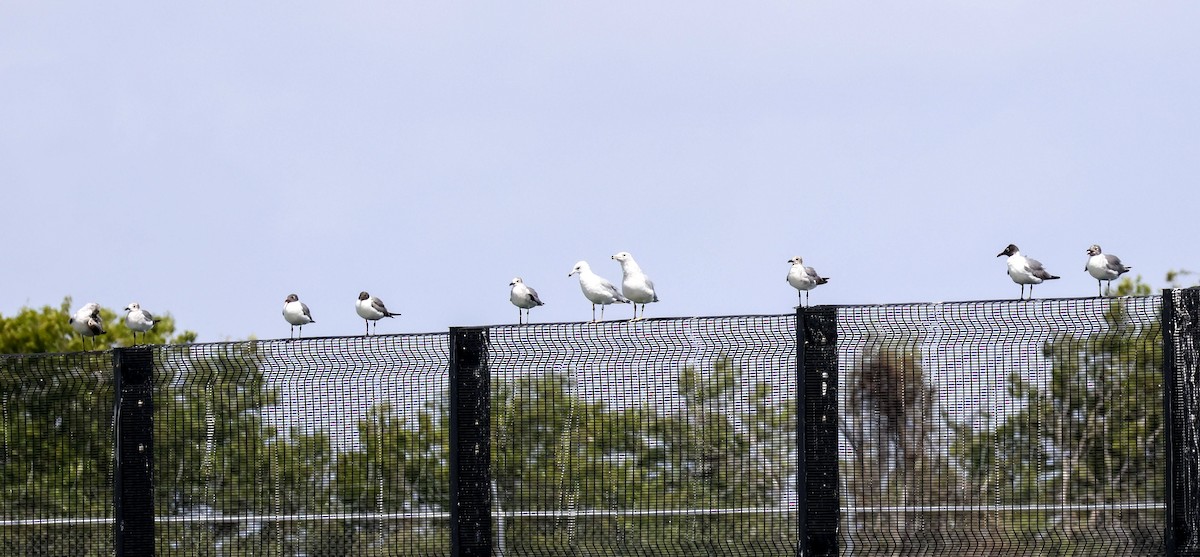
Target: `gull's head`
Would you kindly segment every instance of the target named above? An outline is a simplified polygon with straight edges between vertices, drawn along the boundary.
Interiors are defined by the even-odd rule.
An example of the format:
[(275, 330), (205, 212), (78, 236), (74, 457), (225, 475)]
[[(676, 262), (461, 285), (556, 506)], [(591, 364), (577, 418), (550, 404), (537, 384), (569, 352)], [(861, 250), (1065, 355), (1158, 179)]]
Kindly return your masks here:
[(629, 260), (632, 260), (632, 255), (628, 252), (620, 252), (611, 256), (611, 259), (615, 260), (622, 263)]
[(1004, 250), (997, 255), (997, 257), (1004, 256), (1010, 256), (1015, 254), (1019, 252), (1019, 250), (1015, 244), (1009, 244)]
[(802, 265), (803, 263), (803, 258), (800, 256), (796, 256), (791, 259), (787, 261), (794, 265)]
[(358, 300), (363, 301), (368, 300), (370, 297), (369, 293), (365, 291), (362, 291), (358, 296)]
[(519, 277), (515, 277), (510, 281), (510, 286), (514, 286), (518, 284), (522, 284), (523, 280)]
[(1087, 254), (1090, 256), (1094, 256), (1099, 255), (1102, 253), (1100, 246), (1095, 244), (1090, 246), (1087, 250)]
[(100, 308), (99, 303), (92, 302), (84, 305), (80, 310), (80, 312), (92, 313), (93, 314), (98, 312)]
[(569, 273), (568, 277), (585, 272), (590, 270), (590, 267), (586, 261), (580, 261), (575, 264), (572, 271)]
[(135, 310), (140, 310), (140, 304), (137, 302), (131, 302), (125, 309), (127, 312)]
[(293, 293), (288, 295), (285, 300), (285, 303), (297, 302), (299, 299), (297, 295)]

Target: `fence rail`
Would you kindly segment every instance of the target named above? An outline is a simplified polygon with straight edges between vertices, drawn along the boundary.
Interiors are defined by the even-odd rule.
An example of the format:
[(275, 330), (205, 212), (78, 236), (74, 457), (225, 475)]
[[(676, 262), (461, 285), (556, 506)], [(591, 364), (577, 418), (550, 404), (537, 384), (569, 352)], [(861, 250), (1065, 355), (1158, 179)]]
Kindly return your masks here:
[(1200, 438), (1194, 416), (1200, 414), (1200, 290), (1178, 290), (1147, 298), (1047, 300), (799, 308), (796, 314), (451, 329), (448, 333), (139, 347), (100, 353), (0, 356), (0, 554), (79, 555), (869, 555), (1200, 555)]

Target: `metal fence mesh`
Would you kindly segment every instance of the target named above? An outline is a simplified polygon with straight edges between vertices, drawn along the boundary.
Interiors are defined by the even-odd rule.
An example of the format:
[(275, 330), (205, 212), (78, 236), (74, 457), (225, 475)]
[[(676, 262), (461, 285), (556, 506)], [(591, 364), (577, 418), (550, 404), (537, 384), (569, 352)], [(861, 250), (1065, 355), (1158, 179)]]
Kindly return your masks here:
[(1140, 298), (925, 304), (840, 308), (838, 318), (843, 550), (852, 555), (1154, 555), (1162, 553), (1164, 437), (1162, 406), (1162, 341), (1159, 320), (1161, 297)]
[(155, 495), (158, 555), (329, 555), (448, 555), (446, 452), (443, 418), (445, 403), (447, 336), (425, 335), (270, 341), (160, 347), (157, 360)]
[(113, 502), (112, 477), (113, 449), (113, 369), (111, 357), (103, 352), (24, 356), (0, 356), (0, 481), (0, 555), (47, 556), (65, 555), (96, 556), (113, 555)]
[(795, 552), (796, 514), (788, 505), (795, 496), (795, 316), (772, 316), (594, 323), (490, 328), (489, 364), (492, 376), (492, 472), (495, 483), (497, 555), (777, 555)]
[[(1163, 555), (1167, 465), (1161, 297), (836, 307), (837, 450), (840, 552), (846, 555)], [(490, 419), (491, 547), (495, 555), (795, 555), (799, 540), (797, 422), (797, 316), (783, 315), (489, 327), (486, 331), (490, 402), (476, 410)], [(153, 346), (153, 486), (155, 549), (159, 555), (200, 556), (449, 555), (451, 550), (449, 397), (450, 334), (430, 334)], [(114, 555), (113, 352), (0, 357), (0, 555)], [(1196, 342), (1200, 310), (1177, 314), (1184, 341), (1170, 344), (1185, 376), (1174, 398), (1185, 453), (1196, 455)], [(1180, 528), (1194, 532), (1195, 462), (1178, 468)]]

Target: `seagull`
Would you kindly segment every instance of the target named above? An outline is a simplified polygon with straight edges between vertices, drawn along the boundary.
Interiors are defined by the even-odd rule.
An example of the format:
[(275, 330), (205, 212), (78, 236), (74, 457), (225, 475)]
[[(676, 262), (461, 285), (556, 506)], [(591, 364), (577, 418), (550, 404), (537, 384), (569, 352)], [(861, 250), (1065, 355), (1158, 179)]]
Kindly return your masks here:
[(510, 283), (511, 288), (510, 297), (511, 303), (517, 307), (519, 311), (519, 324), (521, 324), (522, 313), (524, 314), (526, 323), (528, 323), (528, 311), (534, 307), (544, 305), (537, 293), (533, 288), (526, 286), (520, 277), (514, 277)]
[(1097, 279), (1099, 296), (1104, 296), (1100, 285), (1101, 281), (1108, 281), (1111, 292), (1111, 281), (1117, 278), (1123, 273), (1127, 272), (1132, 268), (1123, 264), (1117, 256), (1109, 254), (1103, 254), (1099, 245), (1092, 245), (1085, 252), (1090, 256), (1086, 264), (1085, 269), (1090, 275)]
[(586, 298), (592, 303), (593, 322), (595, 322), (595, 310), (596, 304), (601, 304), (601, 318), (603, 320), (604, 306), (614, 303), (630, 303), (629, 299), (622, 295), (611, 282), (594, 273), (586, 261), (578, 261), (568, 277), (578, 274), (581, 289)]
[(292, 327), (288, 339), (292, 338), (291, 333), (295, 331), (295, 327), (299, 325), (300, 329), (298, 339), (302, 334), (302, 327), (306, 324), (315, 322), (311, 315), (309, 308), (303, 303), (299, 301), (298, 296), (294, 293), (287, 296), (283, 311), (283, 317)]
[(69, 322), (75, 331), (79, 333), (82, 337), (92, 337), (92, 341), (93, 349), (95, 346), (95, 336), (106, 334), (100, 314), (100, 308), (99, 304), (94, 302), (86, 304), (81, 308), (70, 318)]
[(143, 343), (145, 341), (145, 335), (158, 321), (151, 313), (140, 308), (139, 302), (131, 302), (124, 310), (128, 312), (125, 318), (125, 324), (133, 333), (135, 346), (137, 344), (137, 332), (142, 332)]
[(1013, 281), (1021, 286), (1021, 299), (1024, 299), (1024, 285), (1030, 285), (1029, 299), (1032, 299), (1032, 291), (1033, 285), (1039, 284), (1046, 280), (1051, 280), (1060, 278), (1047, 272), (1039, 261), (1023, 256), (1016, 245), (1010, 243), (997, 257), (1007, 255), (1007, 272)]
[[(370, 331), (375, 328), (371, 325), (384, 317), (392, 318), (401, 314), (389, 312), (384, 303), (380, 298), (371, 296), (366, 291), (362, 291), (359, 295), (356, 304), (356, 313), (365, 320), (365, 324), (368, 328), (366, 335), (370, 336)], [(305, 314), (309, 313), (305, 308)]]
[[(642, 271), (630, 253), (626, 252), (620, 252), (610, 257), (620, 263), (623, 275), (622, 284), (622, 292), (626, 298), (633, 302), (634, 310), (634, 316), (633, 320), (644, 319), (645, 304), (659, 301), (652, 281)], [(639, 319), (637, 308), (640, 303), (642, 307), (642, 315)]]
[(800, 292), (804, 292), (805, 304), (807, 306), (809, 291), (817, 286), (828, 283), (829, 278), (819, 276), (814, 268), (804, 266), (802, 256), (796, 256), (788, 261), (792, 266), (787, 277), (787, 282), (798, 290), (798, 304)]

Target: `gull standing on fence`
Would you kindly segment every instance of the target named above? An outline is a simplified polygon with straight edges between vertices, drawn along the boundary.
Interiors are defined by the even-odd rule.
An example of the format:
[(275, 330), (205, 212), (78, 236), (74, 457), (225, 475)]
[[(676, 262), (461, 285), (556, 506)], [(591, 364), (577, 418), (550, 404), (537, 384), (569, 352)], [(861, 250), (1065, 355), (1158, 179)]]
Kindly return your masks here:
[(528, 323), (529, 310), (533, 308), (544, 304), (540, 299), (536, 291), (532, 288), (527, 286), (520, 277), (514, 277), (510, 283), (511, 288), (510, 295), (510, 302), (518, 308), (519, 314), (519, 320), (518, 325), (522, 323), (522, 313), (525, 318), (525, 323)]
[(596, 304), (601, 304), (601, 318), (603, 320), (604, 306), (614, 303), (630, 303), (629, 299), (622, 295), (611, 282), (594, 273), (586, 261), (578, 261), (568, 277), (579, 274), (580, 287), (585, 296), (592, 304), (593, 317), (592, 321), (596, 322), (595, 313)]
[(818, 275), (814, 268), (804, 266), (803, 259), (801, 256), (796, 256), (788, 261), (792, 265), (787, 277), (787, 282), (798, 290), (798, 304), (800, 303), (799, 298), (802, 292), (804, 295), (804, 305), (808, 305), (808, 295), (811, 290), (817, 286), (825, 284), (829, 281), (829, 277), (822, 277)]
[(70, 326), (84, 338), (88, 337), (92, 337), (92, 345), (95, 349), (95, 337), (99, 335), (106, 334), (100, 314), (100, 308), (99, 304), (95, 302), (86, 304), (75, 313), (69, 320)]
[(1109, 290), (1111, 293), (1111, 281), (1117, 278), (1122, 274), (1129, 271), (1131, 267), (1125, 266), (1117, 256), (1109, 254), (1103, 254), (1099, 245), (1092, 245), (1085, 252), (1090, 256), (1084, 269), (1098, 281), (1098, 296), (1103, 297), (1103, 291), (1101, 287), (1101, 281), (1108, 281)]
[(365, 320), (365, 325), (367, 329), (366, 335), (369, 336), (375, 325), (377, 325), (377, 321), (385, 317), (392, 318), (402, 314), (389, 312), (384, 303), (380, 298), (369, 295), (367, 291), (362, 291), (359, 295), (356, 304), (356, 313)]
[[(626, 252), (620, 252), (610, 257), (620, 263), (623, 275), (622, 286), (622, 292), (626, 298), (633, 302), (634, 314), (633, 320), (644, 319), (645, 304), (659, 301), (655, 291), (654, 284), (640, 268), (630, 253)], [(638, 304), (642, 305), (642, 316), (638, 317)]]
[(1059, 279), (1061, 277), (1052, 275), (1044, 269), (1042, 262), (1023, 256), (1016, 245), (1010, 244), (996, 257), (1007, 256), (1007, 272), (1013, 281), (1021, 286), (1021, 299), (1025, 299), (1024, 294), (1024, 285), (1030, 285), (1029, 299), (1032, 299), (1032, 291), (1033, 285), (1040, 284), (1045, 280)]
[(140, 308), (139, 302), (131, 302), (124, 310), (128, 312), (125, 318), (125, 325), (132, 331), (134, 338), (134, 344), (137, 345), (137, 333), (142, 332), (143, 343), (145, 340), (145, 335), (158, 321), (151, 313)]
[(300, 327), (298, 338), (302, 337), (302, 327), (306, 324), (315, 322), (311, 315), (309, 308), (299, 300), (297, 295), (293, 293), (287, 296), (283, 310), (283, 316), (288, 323), (292, 326), (289, 335), (289, 339), (291, 339), (296, 327)]

